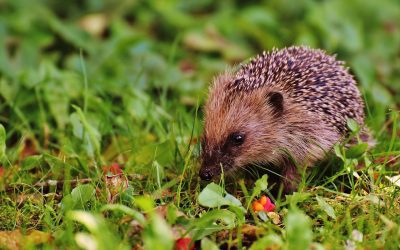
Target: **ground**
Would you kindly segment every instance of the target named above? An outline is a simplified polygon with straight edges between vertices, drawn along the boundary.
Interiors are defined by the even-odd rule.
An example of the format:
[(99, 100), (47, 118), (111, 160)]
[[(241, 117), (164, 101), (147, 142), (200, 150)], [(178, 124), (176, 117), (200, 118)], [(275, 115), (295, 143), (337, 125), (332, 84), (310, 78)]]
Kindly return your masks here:
[[(114, 1), (100, 0), (72, 1), (22, 0), (0, 1), (0, 248), (87, 249), (211, 249), (398, 249), (400, 245), (400, 139), (400, 127), (398, 123), (400, 96), (400, 5), (397, 1), (313, 1), (309, 0), (293, 1), (156, 1)], [(357, 81), (366, 103), (366, 122), (376, 139), (376, 146), (368, 152), (361, 142), (350, 148), (337, 145), (329, 158), (304, 176), (299, 191), (287, 196), (269, 192), (272, 188), (271, 176), (263, 176), (253, 185), (237, 176), (235, 183), (203, 184), (198, 178), (202, 109), (208, 86), (214, 76), (264, 50), (301, 44), (323, 49), (344, 61)], [(358, 125), (349, 120), (353, 138), (358, 138)]]

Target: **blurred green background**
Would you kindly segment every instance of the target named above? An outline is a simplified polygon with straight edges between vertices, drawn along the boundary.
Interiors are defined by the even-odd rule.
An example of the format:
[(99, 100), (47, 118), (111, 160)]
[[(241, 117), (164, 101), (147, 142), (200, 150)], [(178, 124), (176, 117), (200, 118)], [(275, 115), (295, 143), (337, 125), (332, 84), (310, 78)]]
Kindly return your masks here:
[[(50, 0), (0, 0), (0, 121), (6, 128), (11, 163), (20, 157), (21, 142), (27, 138), (37, 151), (45, 150), (64, 153), (68, 156), (84, 155), (90, 158), (102, 158), (108, 162), (125, 150), (135, 153), (129, 158), (134, 164), (144, 162), (153, 156), (156, 148), (169, 148), (165, 146), (187, 145), (189, 137), (199, 135), (202, 124), (194, 121), (201, 118), (201, 107), (208, 85), (216, 74), (264, 50), (301, 44), (324, 49), (345, 61), (358, 81), (367, 103), (368, 123), (379, 137), (384, 136), (382, 128), (390, 109), (398, 109), (400, 101), (400, 2), (396, 0), (372, 1), (356, 0), (314, 1), (308, 0), (233, 1), (190, 0), (186, 1), (132, 0), (123, 1), (89, 0), (54, 1)], [(87, 123), (80, 118), (77, 107), (83, 110)], [(143, 149), (150, 141), (159, 145), (148, 149)], [(180, 151), (173, 157), (166, 157), (163, 163), (170, 163)], [(92, 131), (89, 136), (81, 131), (83, 127)]]

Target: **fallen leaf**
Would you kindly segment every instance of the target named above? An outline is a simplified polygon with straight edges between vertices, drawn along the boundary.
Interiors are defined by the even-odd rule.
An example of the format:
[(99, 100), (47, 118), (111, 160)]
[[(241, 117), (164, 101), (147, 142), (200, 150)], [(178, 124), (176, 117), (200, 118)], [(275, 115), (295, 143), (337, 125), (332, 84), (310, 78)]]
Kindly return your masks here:
[(3, 249), (19, 249), (25, 245), (28, 244), (39, 245), (41, 244), (50, 242), (52, 239), (51, 233), (47, 232), (44, 232), (36, 230), (31, 230), (26, 233), (28, 234), (22, 234), (20, 230), (16, 230), (12, 231), (0, 231), (0, 248)]
[(114, 203), (114, 202), (119, 195), (121, 193), (127, 190), (127, 189), (129, 185), (128, 180), (125, 175), (121, 174), (110, 175), (106, 175), (105, 178), (106, 187), (107, 191), (107, 199), (109, 203)]
[(19, 249), (22, 236), (20, 231), (18, 230), (14, 230), (16, 231), (0, 231), (0, 248), (9, 249)]
[(15, 199), (18, 205), (21, 205), (27, 202), (31, 202), (34, 204), (42, 204), (44, 200), (44, 198), (42, 194), (38, 193), (21, 193), (17, 195)]
[(114, 163), (109, 166), (107, 166), (103, 167), (103, 172), (105, 176), (105, 180), (108, 197), (108, 201), (109, 203), (113, 203), (120, 193), (125, 191), (128, 187), (129, 185), (127, 177), (124, 175), (119, 164), (118, 163)]
[(103, 173), (107, 175), (107, 174), (111, 174), (116, 175), (121, 174), (124, 172), (121, 169), (120, 165), (118, 163), (114, 163), (109, 166), (104, 166), (103, 169)]

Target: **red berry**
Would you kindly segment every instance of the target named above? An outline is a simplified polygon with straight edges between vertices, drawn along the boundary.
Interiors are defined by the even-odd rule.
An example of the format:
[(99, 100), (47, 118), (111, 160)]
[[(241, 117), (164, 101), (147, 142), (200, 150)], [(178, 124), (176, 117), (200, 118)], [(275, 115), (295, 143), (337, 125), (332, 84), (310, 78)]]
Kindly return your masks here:
[(269, 212), (270, 212), (274, 211), (275, 207), (275, 206), (268, 198), (268, 202), (264, 205), (264, 211)]
[(194, 248), (194, 244), (192, 242), (191, 238), (178, 238), (180, 239), (176, 240), (175, 246), (175, 250), (193, 250)]

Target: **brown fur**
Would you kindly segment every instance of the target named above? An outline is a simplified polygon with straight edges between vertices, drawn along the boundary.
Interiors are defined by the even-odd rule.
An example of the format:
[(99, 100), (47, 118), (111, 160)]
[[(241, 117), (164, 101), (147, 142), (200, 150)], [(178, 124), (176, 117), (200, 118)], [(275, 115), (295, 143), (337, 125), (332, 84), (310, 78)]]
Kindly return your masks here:
[[(217, 178), (222, 172), (229, 174), (247, 165), (256, 164), (273, 164), (281, 169), (284, 176), (283, 183), (287, 191), (294, 190), (299, 180), (299, 173), (295, 165), (303, 167), (313, 165), (316, 161), (324, 158), (326, 152), (330, 151), (334, 143), (338, 142), (346, 133), (343, 123), (348, 118), (356, 119), (359, 123), (363, 124), (363, 104), (354, 81), (340, 63), (320, 51), (301, 47), (294, 47), (279, 51), (273, 51), (271, 55), (265, 53), (254, 59), (235, 73), (227, 72), (215, 78), (209, 92), (208, 100), (205, 105), (205, 116), (204, 131), (202, 139), (202, 166), (199, 175), (204, 179)], [(329, 71), (336, 70), (340, 76), (332, 79), (347, 81), (347, 88), (342, 96), (348, 95), (353, 98), (355, 111), (339, 114), (330, 115), (332, 110), (340, 109), (342, 103), (336, 95), (331, 100), (326, 92), (332, 91), (337, 84), (322, 74), (318, 74), (317, 70), (324, 70)], [(317, 76), (323, 80), (329, 82), (324, 94), (330, 110), (326, 111), (324, 100), (319, 100), (321, 92), (319, 84), (313, 87), (313, 81)], [(232, 145), (229, 136), (237, 131), (246, 136), (242, 145)], [(279, 104), (269, 103), (269, 98), (275, 93), (279, 93), (283, 98), (283, 108), (279, 109)], [(316, 96), (313, 102), (320, 101), (324, 110), (319, 110), (319, 105), (307, 105), (310, 100), (309, 96)], [(301, 59), (316, 63), (308, 65), (297, 59), (298, 55), (308, 57)], [(301, 81), (306, 82), (308, 92), (301, 87)], [(301, 77), (297, 74), (290, 75), (293, 70), (303, 73)], [(288, 67), (288, 60), (296, 62)], [(322, 66), (317, 66), (319, 61), (323, 61)], [(353, 100), (346, 99), (346, 104)], [(314, 70), (310, 66), (316, 66)]]

